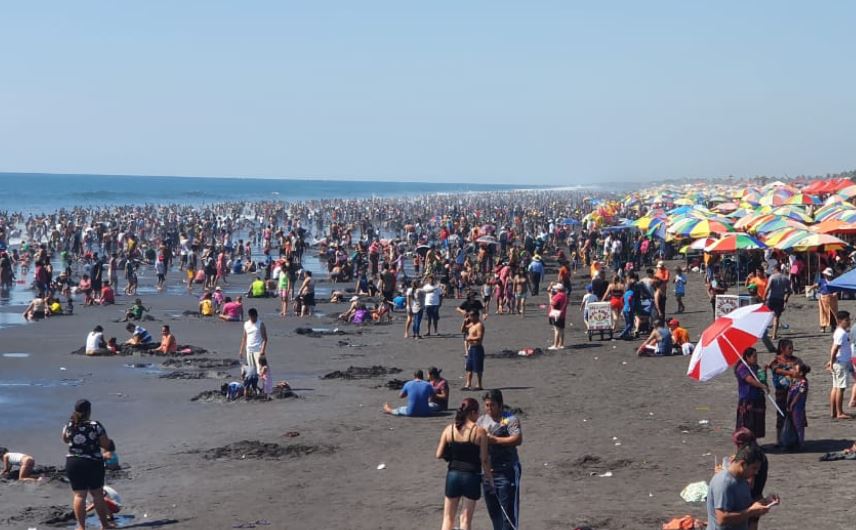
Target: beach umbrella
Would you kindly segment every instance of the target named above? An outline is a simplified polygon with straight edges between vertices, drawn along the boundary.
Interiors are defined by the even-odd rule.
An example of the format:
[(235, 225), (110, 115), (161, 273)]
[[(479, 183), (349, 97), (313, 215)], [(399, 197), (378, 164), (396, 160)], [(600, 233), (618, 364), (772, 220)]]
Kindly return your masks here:
[(689, 249), (698, 250), (703, 250), (707, 247), (718, 241), (718, 239), (712, 238), (701, 238), (694, 241), (689, 245), (687, 245)]
[(856, 197), (856, 185), (850, 185), (836, 192), (834, 196), (840, 197), (846, 200)]
[(822, 203), (825, 205), (830, 205), (844, 203), (846, 202), (846, 199), (839, 195), (835, 194), (827, 197), (827, 199)]
[(734, 202), (724, 202), (717, 205), (711, 209), (716, 212), (727, 213), (731, 213), (735, 211), (739, 208), (738, 204)]
[(764, 333), (773, 318), (773, 312), (761, 303), (748, 306), (741, 307), (715, 320), (713, 324), (703, 331), (691, 357), (687, 375), (693, 379), (700, 381), (707, 381), (721, 374), (739, 362), (745, 349), (753, 346)]
[(856, 223), (845, 222), (837, 219), (831, 219), (822, 222), (811, 227), (810, 230), (811, 230), (817, 233), (828, 234), (852, 234), (856, 233)]
[(703, 249), (709, 253), (734, 253), (740, 250), (754, 250), (768, 248), (765, 244), (759, 240), (745, 233), (733, 233), (725, 235)]
[(680, 206), (687, 206), (695, 204), (695, 203), (692, 199), (686, 198), (681, 198), (674, 201), (674, 204)]
[(712, 234), (718, 234), (731, 232), (734, 230), (730, 223), (714, 220), (689, 218), (670, 227), (668, 231), (675, 236), (688, 237), (694, 239), (708, 237)]
[(778, 207), (771, 211), (772, 214), (787, 217), (807, 224), (814, 222), (814, 219), (803, 210), (796, 206), (790, 205)]
[(815, 195), (808, 194), (804, 193), (799, 193), (792, 196), (785, 201), (785, 204), (790, 205), (819, 205), (822, 201)]
[(777, 216), (773, 215), (771, 219), (764, 219), (752, 224), (749, 231), (758, 234), (765, 234), (788, 227), (806, 230), (807, 226), (801, 222), (785, 217)]
[(848, 246), (848, 243), (834, 236), (827, 234), (811, 234), (798, 240), (790, 248), (796, 251), (804, 252), (813, 251), (817, 252), (822, 251), (839, 250)]
[(646, 231), (650, 229), (652, 225), (654, 225), (665, 222), (666, 218), (664, 214), (660, 214), (659, 216), (645, 216), (636, 220), (633, 224), (641, 230)]
[(856, 222), (856, 209), (846, 209), (836, 212), (831, 215), (825, 217), (823, 221), (833, 220), (837, 220), (845, 222)]
[(856, 210), (856, 207), (847, 202), (840, 202), (842, 203), (828, 204), (823, 206), (814, 212), (815, 221), (818, 222), (824, 221), (838, 213), (850, 210)]
[(774, 247), (781, 241), (796, 234), (808, 235), (808, 231), (792, 227), (787, 227), (763, 235), (763, 242), (769, 247)]

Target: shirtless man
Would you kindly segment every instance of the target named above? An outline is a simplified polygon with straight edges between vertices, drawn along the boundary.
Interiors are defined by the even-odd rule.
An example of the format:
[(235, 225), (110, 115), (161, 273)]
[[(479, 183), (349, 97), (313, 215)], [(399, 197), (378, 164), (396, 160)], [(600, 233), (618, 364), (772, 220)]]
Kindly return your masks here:
[(517, 270), (517, 272), (513, 278), (514, 291), (515, 297), (515, 307), (513, 310), (522, 316), (525, 316), (526, 299), (530, 288), (528, 279), (522, 268)]
[[(465, 368), (466, 372), (465, 385), (462, 390), (466, 391), (473, 390), (479, 391), (483, 389), (482, 378), (485, 352), (484, 354), (483, 342), (485, 331), (485, 327), (477, 311), (469, 311), (463, 327), (466, 334), (467, 351), (465, 355)], [(478, 382), (478, 386), (474, 388), (471, 387), (473, 375), (475, 372)]]

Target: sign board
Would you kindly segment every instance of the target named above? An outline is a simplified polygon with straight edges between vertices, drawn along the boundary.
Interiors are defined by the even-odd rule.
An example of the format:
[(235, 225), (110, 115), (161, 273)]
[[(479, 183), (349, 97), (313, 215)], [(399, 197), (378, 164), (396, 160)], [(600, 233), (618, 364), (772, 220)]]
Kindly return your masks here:
[(723, 316), (740, 307), (748, 306), (752, 304), (752, 297), (748, 295), (729, 295), (717, 295), (715, 303), (715, 319)]
[(612, 311), (609, 302), (590, 302), (587, 307), (587, 312), (588, 316), (587, 321), (589, 330), (611, 330), (613, 325), (612, 316)]

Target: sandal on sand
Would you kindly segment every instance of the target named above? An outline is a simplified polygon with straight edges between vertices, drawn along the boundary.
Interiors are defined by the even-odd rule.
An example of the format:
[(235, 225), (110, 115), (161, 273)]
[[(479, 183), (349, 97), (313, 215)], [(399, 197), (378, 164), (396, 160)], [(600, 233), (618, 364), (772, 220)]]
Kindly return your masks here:
[(461, 388), (461, 391), (471, 391), (472, 389), (470, 387), (466, 386)]

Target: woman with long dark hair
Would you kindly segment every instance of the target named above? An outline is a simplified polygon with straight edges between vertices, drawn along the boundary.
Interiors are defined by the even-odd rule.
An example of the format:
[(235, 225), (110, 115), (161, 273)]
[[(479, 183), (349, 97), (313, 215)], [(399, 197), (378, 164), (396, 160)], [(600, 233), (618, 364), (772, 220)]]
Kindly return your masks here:
[[(448, 468), (445, 489), (444, 514), (441, 530), (452, 530), (461, 497), (465, 497), (460, 518), (460, 530), (470, 530), (476, 502), (481, 498), (483, 471), (490, 470), (488, 458), (488, 441), (486, 431), (475, 424), (480, 414), (478, 401), (472, 398), (465, 398), (457, 410), (454, 423), (446, 427), (441, 435), (435, 457), (448, 461)], [(492, 483), (491, 473), (485, 473), (487, 480)]]
[(86, 522), (86, 495), (92, 495), (95, 509), (103, 528), (117, 528), (108, 518), (108, 511), (104, 498), (104, 487), (105, 469), (101, 449), (109, 450), (110, 441), (103, 426), (98, 422), (90, 419), (91, 403), (87, 400), (83, 399), (76, 402), (73, 413), (62, 431), (62, 439), (69, 447), (66, 459), (66, 471), (73, 493), (73, 508), (78, 530), (85, 530)]
[(768, 390), (766, 383), (766, 371), (761, 369), (758, 364), (758, 354), (754, 348), (749, 347), (742, 354), (743, 362), (738, 362), (735, 368), (735, 373), (738, 383), (738, 402), (735, 431), (745, 427), (752, 432), (755, 438), (763, 438), (765, 434), (765, 418), (766, 408), (765, 395)]

